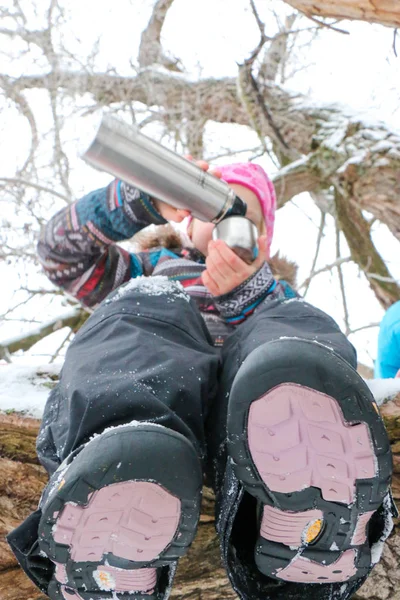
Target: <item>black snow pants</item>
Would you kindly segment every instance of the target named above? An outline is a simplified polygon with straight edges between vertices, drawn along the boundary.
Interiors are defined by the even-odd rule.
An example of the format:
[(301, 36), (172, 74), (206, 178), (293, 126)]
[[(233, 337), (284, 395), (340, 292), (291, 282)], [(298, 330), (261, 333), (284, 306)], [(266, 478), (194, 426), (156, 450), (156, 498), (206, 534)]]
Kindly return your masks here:
[[(181, 288), (166, 280), (165, 287), (160, 283), (152, 287), (149, 280), (140, 280), (134, 285), (130, 282), (109, 296), (93, 313), (78, 333), (68, 349), (59, 382), (48, 398), (37, 442), (37, 450), (40, 461), (51, 476), (65, 458), (96, 434), (107, 428), (136, 421), (157, 423), (183, 434), (194, 444), (203, 460), (204, 468), (220, 495), (223, 488), (226, 455), (224, 446), (227, 408), (230, 388), (240, 365), (253, 350), (266, 342), (285, 337), (296, 337), (316, 340), (329, 346), (352, 365), (356, 367), (356, 353), (335, 322), (322, 311), (298, 299), (265, 303), (246, 321), (233, 330), (221, 350), (213, 347), (203, 319), (194, 302)], [(36, 583), (44, 585), (53, 566), (38, 552), (37, 529), (41, 514), (40, 508), (7, 537), (24, 570)], [(229, 528), (220, 517), (220, 535), (229, 542), (225, 533)], [(233, 513), (220, 506), (220, 510), (232, 521)], [(244, 590), (241, 598), (248, 598)]]

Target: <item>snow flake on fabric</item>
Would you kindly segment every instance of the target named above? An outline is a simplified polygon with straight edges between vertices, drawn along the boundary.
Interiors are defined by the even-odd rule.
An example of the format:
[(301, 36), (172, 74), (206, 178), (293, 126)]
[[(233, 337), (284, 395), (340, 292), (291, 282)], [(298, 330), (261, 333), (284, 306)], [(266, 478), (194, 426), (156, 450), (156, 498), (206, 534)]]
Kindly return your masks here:
[(106, 304), (116, 301), (124, 295), (134, 290), (135, 292), (142, 293), (152, 296), (157, 296), (164, 295), (168, 296), (168, 301), (174, 301), (180, 299), (190, 302), (190, 297), (185, 291), (180, 282), (170, 281), (166, 276), (155, 276), (150, 278), (142, 276), (131, 280), (119, 287), (116, 293), (105, 301)]

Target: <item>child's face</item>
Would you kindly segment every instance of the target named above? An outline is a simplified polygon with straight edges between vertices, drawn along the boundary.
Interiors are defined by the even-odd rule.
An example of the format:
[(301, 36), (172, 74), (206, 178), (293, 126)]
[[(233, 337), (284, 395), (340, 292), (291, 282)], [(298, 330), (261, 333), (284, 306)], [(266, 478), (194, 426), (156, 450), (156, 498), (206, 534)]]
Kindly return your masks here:
[[(248, 208), (247, 209), (246, 217), (250, 219), (257, 227), (259, 235), (265, 234), (265, 223), (261, 207), (258, 198), (250, 189), (238, 184), (231, 184), (230, 186), (242, 200), (246, 202)], [(208, 244), (212, 237), (212, 232), (214, 228), (214, 224), (212, 223), (204, 222), (198, 219), (194, 218), (190, 224), (189, 233), (191, 240), (195, 247), (207, 257), (208, 251)]]

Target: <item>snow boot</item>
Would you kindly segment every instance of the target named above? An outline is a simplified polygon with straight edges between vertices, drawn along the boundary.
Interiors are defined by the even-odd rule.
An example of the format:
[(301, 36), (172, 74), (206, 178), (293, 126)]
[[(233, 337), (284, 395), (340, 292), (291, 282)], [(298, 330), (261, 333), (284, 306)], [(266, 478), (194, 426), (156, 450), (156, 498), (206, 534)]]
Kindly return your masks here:
[(178, 559), (185, 554), (195, 535), (200, 511), (202, 476), (200, 460), (192, 444), (183, 435), (162, 426), (144, 422), (136, 422), (106, 430), (70, 455), (60, 466), (51, 478), (40, 502), (42, 513), (38, 531), (40, 552), (54, 563), (54, 572), (47, 591), (51, 600), (165, 600), (168, 596)]
[[(254, 559), (260, 573), (279, 582), (301, 583), (280, 590), (285, 598), (297, 598), (304, 584), (320, 584), (310, 588), (326, 587), (332, 591), (332, 598), (351, 597), (339, 591), (345, 582), (357, 589), (379, 558), (379, 550), (390, 531), (390, 516), (395, 512), (390, 494), (392, 459), (388, 437), (373, 396), (364, 381), (346, 361), (328, 347), (316, 341), (284, 338), (268, 342), (252, 351), (237, 372), (229, 398), (227, 425), (227, 447), (235, 476), (248, 497), (247, 502), (257, 513)], [(242, 510), (238, 510), (235, 519), (244, 519), (243, 500), (242, 496)], [(309, 598), (325, 597), (310, 590)]]

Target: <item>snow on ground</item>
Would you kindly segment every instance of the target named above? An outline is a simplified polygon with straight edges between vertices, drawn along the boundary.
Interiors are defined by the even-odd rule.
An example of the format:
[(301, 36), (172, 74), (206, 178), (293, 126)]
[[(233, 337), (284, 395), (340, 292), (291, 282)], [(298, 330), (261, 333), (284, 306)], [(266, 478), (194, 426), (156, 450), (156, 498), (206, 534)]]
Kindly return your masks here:
[[(28, 416), (41, 419), (48, 394), (55, 384), (53, 377), (59, 375), (62, 363), (40, 365), (30, 364), (25, 364), (22, 358), (18, 363), (0, 363), (0, 412), (21, 412)], [(400, 378), (395, 379), (370, 379), (366, 380), (379, 406), (391, 399), (400, 392)]]
[(366, 382), (370, 389), (378, 405), (384, 404), (386, 402), (390, 400), (395, 396), (400, 393), (400, 378), (390, 378), (388, 379), (367, 379)]
[(22, 412), (28, 416), (36, 418), (41, 418), (48, 395), (54, 384), (51, 376), (59, 374), (61, 364), (34, 365), (30, 364), (2, 364), (0, 361), (0, 411), (7, 412)]

